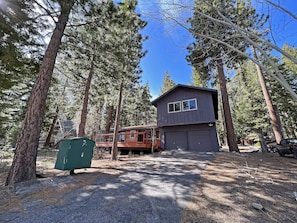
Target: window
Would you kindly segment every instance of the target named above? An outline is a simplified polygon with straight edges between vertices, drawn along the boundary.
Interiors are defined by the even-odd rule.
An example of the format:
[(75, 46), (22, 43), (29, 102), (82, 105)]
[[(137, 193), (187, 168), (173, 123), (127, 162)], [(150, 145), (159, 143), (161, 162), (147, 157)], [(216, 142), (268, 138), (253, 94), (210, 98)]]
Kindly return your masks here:
[(197, 103), (196, 99), (191, 99), (187, 100), (183, 100), (182, 103), (183, 106), (182, 109), (184, 111), (196, 110), (197, 108)]
[(156, 138), (160, 138), (160, 134), (159, 130), (156, 130)]
[(138, 142), (143, 142), (143, 134), (139, 134), (138, 137)]
[(181, 110), (181, 102), (179, 101), (177, 102), (168, 103), (168, 113), (176, 112), (180, 112)]
[(183, 100), (182, 102), (178, 101), (176, 102), (172, 102), (168, 103), (168, 113), (171, 113), (185, 111), (197, 110), (197, 100), (195, 99), (189, 99), (187, 100)]
[(122, 132), (120, 133), (119, 134), (119, 142), (124, 142), (125, 140), (125, 134), (126, 133)]
[(130, 138), (135, 138), (136, 130), (131, 130), (130, 133)]

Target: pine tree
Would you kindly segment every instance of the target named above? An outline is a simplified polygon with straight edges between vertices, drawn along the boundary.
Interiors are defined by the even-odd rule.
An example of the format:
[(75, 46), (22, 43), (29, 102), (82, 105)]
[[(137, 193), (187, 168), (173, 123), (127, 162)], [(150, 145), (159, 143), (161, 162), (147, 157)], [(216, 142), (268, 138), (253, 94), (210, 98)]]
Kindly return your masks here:
[[(139, 31), (146, 26), (146, 23), (140, 19), (140, 15), (135, 12), (136, 8), (137, 2), (136, 0), (126, 0), (122, 3), (119, 3), (119, 11), (120, 15), (119, 17), (122, 21), (119, 27), (119, 31), (118, 35), (121, 39), (116, 38), (117, 44), (113, 50), (115, 54), (115, 58), (118, 64), (117, 69), (119, 75), (118, 82), (121, 84), (120, 90), (123, 86), (126, 90), (130, 88), (140, 79), (139, 74), (142, 72), (139, 66), (140, 60), (145, 54), (142, 49), (142, 42), (147, 38), (143, 38)], [(116, 134), (113, 139), (114, 141), (112, 149), (112, 155), (111, 159), (116, 161), (117, 157), (117, 139)], [(118, 116), (121, 108), (117, 107), (117, 113), (116, 120), (114, 129), (116, 130), (118, 127), (119, 121), (118, 123), (119, 117)], [(121, 100), (121, 89), (120, 91), (119, 100)], [(119, 101), (118, 106), (121, 106), (121, 101)], [(117, 131), (114, 132), (117, 134)]]
[(40, 44), (41, 37), (40, 33), (43, 29), (43, 22), (38, 22), (32, 18), (32, 1), (17, 1), (5, 1), (1, 3), (0, 12), (0, 105), (1, 109), (0, 114), (0, 136), (5, 142), (5, 146), (15, 146), (16, 136), (19, 130), (21, 121), (23, 120), (28, 96), (32, 88), (34, 80), (38, 71), (42, 49), (42, 44)]
[[(283, 137), (282, 129), (281, 126), (281, 122), (279, 116), (276, 111), (276, 109), (274, 105), (268, 88), (266, 84), (266, 80), (263, 72), (261, 68), (257, 63), (256, 65), (257, 71), (259, 82), (260, 80), (261, 87), (265, 101), (268, 112), (270, 117), (272, 129), (277, 143), (280, 143)], [(255, 59), (259, 60), (258, 57), (257, 53), (254, 48), (252, 48)]]
[(61, 11), (53, 33), (42, 61), (36, 82), (30, 96), (28, 107), (22, 127), (21, 131), (19, 135), (16, 147), (16, 152), (7, 178), (6, 185), (12, 185), (16, 183), (37, 178), (36, 177), (36, 165), (37, 151), (40, 131), (45, 110), (48, 90), (50, 86), (55, 61), (57, 54), (70, 12), (74, 4), (74, 1), (60, 1)]
[(160, 88), (161, 94), (163, 94), (172, 88), (176, 85), (174, 81), (172, 80), (168, 71), (167, 70), (164, 76), (162, 84), (163, 82), (163, 85), (161, 89)]
[(192, 68), (192, 73), (191, 77), (192, 81), (190, 84), (190, 85), (200, 87), (207, 87), (210, 76), (209, 77), (208, 73), (203, 73), (205, 74), (200, 73), (194, 68)]
[(22, 80), (17, 84), (16, 84), (9, 89), (3, 91), (0, 95), (0, 105), (1, 109), (0, 114), (0, 135), (1, 139), (5, 142), (5, 148), (9, 149), (10, 148), (16, 146), (17, 135), (20, 130), (20, 126), (24, 118), (25, 112), (27, 108), (27, 104), (30, 91), (32, 88), (32, 78), (24, 76)]
[(156, 124), (156, 109), (153, 105), (152, 107), (151, 101), (152, 97), (150, 93), (150, 89), (148, 83), (146, 83), (146, 85), (142, 87), (142, 93), (140, 99), (140, 100), (142, 104), (142, 118), (143, 122), (141, 124), (147, 125), (150, 124)]
[[(212, 1), (211, 3), (203, 1), (196, 1), (195, 5), (193, 18), (191, 20), (191, 32), (196, 40), (196, 42), (189, 47), (190, 54), (188, 59), (199, 73), (214, 73), (214, 67), (217, 71), (217, 77), (219, 81), (226, 127), (228, 144), (230, 151), (239, 151), (238, 148), (232, 120), (224, 71), (224, 66), (233, 68), (237, 62), (245, 58), (237, 51), (244, 52), (248, 45), (244, 36), (238, 35), (239, 29), (235, 27), (247, 29), (253, 28), (258, 21), (258, 17), (250, 4), (243, 1), (227, 1)], [(229, 23), (221, 22), (226, 20), (230, 21)]]
[[(282, 122), (282, 126), (286, 136), (289, 137), (296, 137), (297, 134), (296, 129), (297, 117), (296, 113), (297, 103), (281, 85), (276, 81), (267, 75), (264, 76), (267, 80), (267, 85), (271, 94), (278, 115), (279, 115)], [(297, 65), (287, 58), (283, 56), (280, 61), (278, 58), (271, 58), (275, 61), (278, 61), (278, 69), (282, 72), (284, 77), (293, 90), (296, 91), (297, 69)], [(297, 52), (296, 48), (288, 46), (289, 45), (284, 45), (283, 50), (293, 55), (297, 56)]]
[(33, 18), (31, 13), (34, 8), (31, 4), (35, 1), (23, 1), (17, 0), (15, 1), (7, 1), (2, 3), (0, 9), (0, 62), (1, 70), (3, 69), (9, 72), (9, 75), (0, 75), (0, 93), (3, 88), (5, 89), (16, 83), (19, 78), (19, 73), (25, 73), (30, 71), (36, 73), (38, 66), (40, 55), (38, 52), (42, 46), (37, 39), (41, 37), (39, 33), (42, 28), (43, 23), (39, 22)]
[[(275, 52), (277, 52), (296, 64), (297, 64), (297, 58), (282, 49), (277, 45), (278, 41), (273, 38), (274, 33), (273, 32), (275, 27), (270, 24), (265, 25), (267, 18), (275, 16), (270, 13), (273, 13), (274, 9), (282, 13), (283, 18), (289, 21), (297, 18), (291, 10), (280, 3), (276, 3), (271, 1), (262, 1), (260, 5), (258, 1), (246, 1), (242, 0), (238, 1), (206, 1), (196, 0), (194, 8), (192, 5), (181, 1), (177, 3), (168, 3), (168, 5), (171, 10), (162, 12), (162, 16), (165, 21), (169, 21), (182, 28), (190, 31), (191, 29), (188, 24), (189, 20), (182, 16), (188, 13), (192, 14), (195, 10), (196, 16), (206, 20), (201, 30), (195, 34), (200, 37), (211, 40), (213, 44), (209, 44), (215, 46), (222, 45), (225, 52), (225, 60), (231, 61), (234, 58), (240, 56), (252, 61), (260, 66), (263, 71), (279, 82), (284, 89), (289, 92), (292, 97), (297, 101), (297, 95), (284, 78), (282, 72), (277, 67), (279, 66), (269, 59), (271, 53), (266, 49), (271, 49)], [(262, 55), (264, 59), (270, 65), (266, 67), (259, 61), (254, 58), (250, 51), (246, 51), (246, 47), (242, 47), (247, 44), (252, 46)], [(230, 38), (226, 34), (226, 38), (219, 35), (208, 35), (205, 31), (213, 30), (213, 32), (218, 30), (224, 26), (228, 28), (235, 38)], [(228, 16), (232, 14), (230, 11), (230, 6), (238, 9), (234, 10), (239, 16), (236, 15)], [(205, 70), (205, 66), (196, 64), (199, 68), (207, 72), (207, 69)], [(213, 22), (218, 24), (217, 28), (208, 24)], [(255, 9), (259, 12), (263, 13), (257, 18)], [(237, 44), (237, 40), (244, 40), (244, 44)], [(230, 4), (220, 9), (219, 5), (223, 5), (227, 3)], [(247, 21), (245, 16), (250, 16), (251, 20)], [(203, 48), (200, 52), (202, 56), (205, 52)], [(242, 25), (247, 23), (249, 27)], [(199, 59), (199, 54), (197, 54), (198, 59)], [(263, 10), (257, 10), (262, 8)]]
[[(234, 119), (235, 129), (242, 142), (247, 138), (249, 139), (252, 136), (259, 134), (259, 138), (263, 138), (260, 134), (267, 131), (269, 124), (269, 120), (266, 108), (262, 106), (264, 102), (265, 103), (261, 89), (259, 81), (256, 74), (256, 68), (252, 62), (244, 62), (237, 71), (237, 73), (232, 79), (230, 88), (230, 94), (233, 107), (234, 115)], [(264, 151), (266, 147), (266, 144), (261, 143)]]
[[(111, 1), (107, 1), (99, 4), (91, 4), (84, 18), (86, 25), (82, 26), (77, 25), (66, 30), (68, 41), (64, 43), (66, 51), (63, 57), (67, 59), (66, 66), (62, 65), (67, 72), (75, 78), (75, 81), (71, 81), (72, 87), (74, 91), (76, 103), (84, 104), (84, 109), (81, 113), (80, 126), (80, 131), (83, 136), (85, 130), (87, 121), (86, 114), (91, 111), (93, 106), (98, 107), (96, 104), (103, 106), (99, 110), (104, 113), (109, 113), (109, 115), (102, 114), (101, 117), (106, 116), (108, 120), (105, 123), (107, 132), (110, 129), (114, 115), (114, 109), (116, 105), (116, 96), (118, 92), (120, 84), (120, 80), (125, 80), (123, 88), (123, 96), (127, 90), (133, 87), (133, 85), (139, 81), (139, 74), (141, 71), (139, 67), (140, 58), (144, 56), (145, 52), (142, 52), (142, 41), (146, 39), (139, 34), (139, 30), (147, 24), (140, 20), (139, 16), (133, 11), (136, 6), (136, 1), (125, 1), (122, 3), (116, 4)], [(88, 77), (84, 74), (90, 74), (91, 67), (89, 62), (93, 60), (93, 67), (92, 78), (89, 78), (90, 82), (89, 90), (84, 92), (82, 90)], [(82, 100), (81, 94), (87, 96), (87, 91), (90, 96), (87, 100)], [(75, 23), (79, 22), (74, 20)]]
[[(287, 94), (284, 94), (283, 98), (280, 97), (278, 101), (278, 107), (281, 112), (282, 120), (284, 123), (284, 127), (286, 131), (286, 135), (289, 137), (297, 137), (297, 112), (296, 114), (297, 106), (297, 101), (295, 100)], [(284, 72), (285, 76), (286, 79), (294, 91), (297, 92), (297, 65), (287, 58), (283, 56), (281, 61), (286, 71)], [(296, 59), (297, 57), (297, 49), (296, 47), (292, 47), (288, 45), (284, 45), (283, 50), (289, 53), (295, 57)], [(284, 89), (282, 88), (277, 88), (280, 89)]]
[(150, 90), (147, 82), (146, 85), (142, 86), (138, 83), (133, 89), (129, 91), (129, 94), (126, 94), (124, 101), (123, 99), (123, 104), (121, 120), (121, 126), (133, 126), (142, 125), (155, 124), (156, 117), (155, 110), (154, 106), (151, 105), (151, 99)]

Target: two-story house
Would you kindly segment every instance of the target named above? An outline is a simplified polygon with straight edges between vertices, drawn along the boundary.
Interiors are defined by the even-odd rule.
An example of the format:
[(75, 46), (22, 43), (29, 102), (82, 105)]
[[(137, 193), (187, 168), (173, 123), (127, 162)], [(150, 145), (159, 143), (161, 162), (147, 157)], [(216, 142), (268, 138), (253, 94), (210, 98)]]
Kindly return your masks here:
[(157, 124), (160, 129), (161, 147), (166, 150), (179, 149), (203, 152), (209, 152), (218, 151), (219, 147), (215, 122), (218, 117), (218, 95), (217, 90), (178, 84), (170, 90), (154, 100), (152, 103), (157, 109)]

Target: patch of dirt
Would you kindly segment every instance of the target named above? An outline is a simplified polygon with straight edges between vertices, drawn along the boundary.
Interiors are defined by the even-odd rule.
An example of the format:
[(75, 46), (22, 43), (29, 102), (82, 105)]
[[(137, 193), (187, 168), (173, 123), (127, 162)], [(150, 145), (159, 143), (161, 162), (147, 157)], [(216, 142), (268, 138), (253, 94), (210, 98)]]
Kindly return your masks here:
[[(184, 212), (180, 223), (202, 222), (205, 223), (238, 222), (242, 223), (247, 222), (297, 222), (297, 202), (293, 192), (297, 192), (297, 160), (290, 157), (281, 157), (277, 154), (271, 153), (239, 153), (220, 152), (215, 157), (201, 174), (201, 178), (197, 183), (197, 190), (195, 195)], [(110, 156), (108, 153), (102, 154), (95, 153), (92, 162), (92, 168), (76, 170), (78, 183), (73, 184), (69, 184), (57, 189), (54, 193), (64, 193), (70, 190), (91, 184), (95, 178), (90, 177), (88, 182), (85, 181), (82, 172), (101, 174), (120, 174), (123, 170), (115, 167), (129, 162), (138, 160), (139, 156), (120, 156), (120, 161), (109, 161)], [(5, 182), (10, 160), (1, 160), (0, 181), (0, 210), (21, 210), (21, 197), (14, 194), (10, 188), (1, 186)], [(43, 175), (47, 177), (69, 175), (69, 171), (54, 170), (54, 166), (57, 151), (43, 151), (38, 154), (37, 165), (37, 170), (41, 171)], [(45, 187), (36, 194), (34, 194), (34, 199), (45, 199), (51, 203), (59, 202), (54, 198), (49, 197), (53, 192), (47, 190), (53, 190)], [(263, 206), (263, 210), (258, 210), (253, 207), (253, 202)]]
[[(207, 223), (224, 222), (297, 222), (297, 201), (294, 195), (297, 190), (297, 160), (290, 157), (281, 157), (277, 154), (271, 153), (244, 153), (238, 154), (234, 153), (222, 152), (217, 154), (215, 160), (208, 165), (201, 175), (201, 180), (198, 182), (196, 195), (192, 200), (183, 214), (182, 223), (199, 222)], [(258, 210), (253, 207), (253, 202), (263, 206), (263, 210)]]
[[(17, 195), (14, 191), (14, 187), (4, 187), (5, 183), (12, 160), (12, 158), (0, 159), (0, 213), (3, 213), (7, 211), (21, 211), (24, 209), (22, 200), (41, 200), (46, 201), (47, 204), (55, 204), (65, 202), (58, 196), (67, 193), (73, 190), (87, 185), (91, 185), (94, 180), (98, 177), (98, 174), (107, 174), (112, 175), (121, 174), (121, 170), (116, 169), (117, 166), (122, 165), (132, 160), (136, 160), (139, 156), (120, 156), (119, 161), (110, 161), (110, 154), (106, 151), (100, 154), (95, 151), (92, 161), (91, 168), (75, 170), (76, 177), (76, 182), (64, 184), (61, 186), (55, 188), (50, 186), (46, 186), (35, 192), (24, 195)], [(36, 165), (37, 173), (40, 173), (42, 177), (46, 178), (58, 176), (66, 176), (70, 174), (69, 171), (65, 171), (54, 169), (56, 159), (58, 151), (54, 150), (40, 150), (38, 154)], [(82, 173), (96, 173), (96, 175), (89, 175), (87, 179)]]

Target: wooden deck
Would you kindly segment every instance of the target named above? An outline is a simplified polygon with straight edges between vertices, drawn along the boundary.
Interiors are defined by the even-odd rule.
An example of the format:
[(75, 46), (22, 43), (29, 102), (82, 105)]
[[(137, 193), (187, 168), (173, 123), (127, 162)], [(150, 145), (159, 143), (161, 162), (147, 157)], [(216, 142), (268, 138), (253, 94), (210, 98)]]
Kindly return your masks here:
[[(153, 126), (146, 127), (146, 126), (136, 126), (132, 127), (127, 127), (120, 130), (118, 134), (117, 146), (119, 150), (148, 150), (157, 151), (161, 149), (160, 146), (159, 130)], [(113, 133), (103, 134), (98, 133), (96, 136), (96, 147), (111, 148), (113, 143)]]

